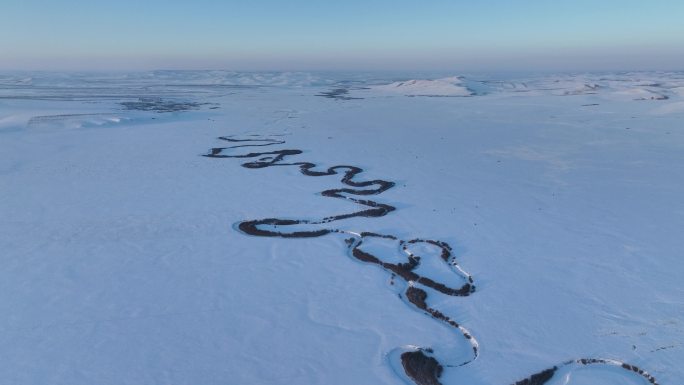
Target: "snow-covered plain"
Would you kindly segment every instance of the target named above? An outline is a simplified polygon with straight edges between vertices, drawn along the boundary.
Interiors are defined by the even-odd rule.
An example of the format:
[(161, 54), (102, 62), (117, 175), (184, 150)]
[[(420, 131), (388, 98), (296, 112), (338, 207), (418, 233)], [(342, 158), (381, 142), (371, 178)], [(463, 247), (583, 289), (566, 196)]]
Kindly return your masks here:
[[(680, 384), (684, 378), (684, 132), (684, 73), (629, 73), (520, 76), (444, 76), (361, 74), (194, 72), (163, 71), (133, 74), (7, 73), (0, 75), (0, 358), (0, 384), (42, 385), (237, 384), (412, 384), (397, 357), (413, 347), (429, 348), (444, 367), (441, 384), (509, 384), (574, 358), (600, 358), (627, 362), (649, 372), (661, 384)], [(268, 218), (315, 220), (362, 210), (365, 206), (319, 194), (324, 190), (346, 188), (338, 175), (307, 177), (295, 166), (244, 168), (241, 164), (260, 160), (206, 157), (212, 149), (242, 144), (266, 146), (215, 150), (215, 154), (235, 155), (291, 149), (301, 150), (285, 162), (312, 162), (320, 171), (339, 164), (364, 168), (356, 179), (394, 181), (394, 187), (366, 198), (396, 209), (380, 217), (353, 217), (322, 224), (298, 224), (297, 232), (333, 228), (342, 232), (300, 239), (250, 236), (238, 230), (241, 221)], [(393, 236), (398, 239), (364, 238), (362, 249), (392, 263), (407, 262), (398, 240), (427, 239), (449, 243), (458, 266), (473, 277), (476, 290), (468, 296), (450, 296), (394, 276), (379, 266), (356, 259), (344, 240), (364, 231)], [(547, 384), (647, 384), (646, 378), (610, 365), (561, 367)], [(442, 262), (434, 244), (411, 244), (408, 250), (422, 256), (418, 274), (460, 288), (466, 274)], [(472, 344), (456, 329), (413, 306), (404, 293), (410, 284), (429, 292), (428, 305), (459, 323), (477, 340), (478, 358), (465, 366), (449, 367), (473, 359)]]

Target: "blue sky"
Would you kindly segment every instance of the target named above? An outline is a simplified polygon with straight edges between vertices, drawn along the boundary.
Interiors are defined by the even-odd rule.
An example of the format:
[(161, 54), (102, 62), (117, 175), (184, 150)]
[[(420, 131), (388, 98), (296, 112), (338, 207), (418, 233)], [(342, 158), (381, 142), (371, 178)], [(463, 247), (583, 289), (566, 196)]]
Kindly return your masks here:
[(684, 0), (443, 0), (348, 0), (344, 1), (282, 0), (223, 1), (215, 0), (121, 0), (113, 1), (91, 0), (2, 0), (0, 11), (0, 69), (176, 69), (205, 68), (275, 70), (397, 69), (440, 70), (511, 70), (664, 69), (684, 69)]

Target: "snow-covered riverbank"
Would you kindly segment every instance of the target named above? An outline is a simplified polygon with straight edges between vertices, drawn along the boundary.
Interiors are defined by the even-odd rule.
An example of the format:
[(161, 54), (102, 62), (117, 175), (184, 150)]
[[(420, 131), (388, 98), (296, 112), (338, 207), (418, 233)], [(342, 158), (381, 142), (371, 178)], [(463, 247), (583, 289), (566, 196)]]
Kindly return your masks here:
[[(11, 384), (399, 384), (405, 376), (393, 353), (407, 346), (430, 347), (444, 366), (470, 360), (471, 346), (459, 332), (397, 298), (408, 285), (381, 268), (353, 257), (341, 234), (301, 239), (247, 236), (236, 229), (239, 222), (264, 218), (319, 219), (360, 210), (359, 204), (318, 194), (323, 190), (345, 188), (338, 176), (305, 177), (297, 167), (244, 168), (241, 164), (255, 159), (213, 159), (201, 156), (227, 144), (217, 137), (276, 138), (284, 143), (259, 150), (299, 149), (301, 153), (287, 161), (314, 163), (321, 169), (343, 164), (364, 169), (358, 180), (387, 180), (396, 184), (370, 200), (396, 208), (385, 216), (340, 218), (333, 227), (351, 233), (391, 234), (400, 240), (429, 239), (448, 243), (459, 266), (473, 276), (477, 290), (465, 298), (430, 291), (429, 305), (462, 325), (478, 341), (478, 358), (461, 368), (444, 367), (441, 383), (508, 384), (573, 358), (598, 357), (628, 362), (651, 373), (662, 384), (677, 384), (684, 376), (683, 241), (679, 234), (684, 226), (684, 73), (587, 74), (509, 78), (468, 76), (425, 79), (309, 74), (246, 74), (215, 71), (104, 75), (7, 74), (0, 76), (0, 305), (0, 382)], [(646, 380), (620, 369), (595, 366), (558, 372), (549, 384), (642, 383)], [(462, 285), (456, 270), (442, 270), (436, 250), (426, 246), (421, 265), (434, 278)], [(367, 241), (367, 251), (404, 259), (393, 239)]]

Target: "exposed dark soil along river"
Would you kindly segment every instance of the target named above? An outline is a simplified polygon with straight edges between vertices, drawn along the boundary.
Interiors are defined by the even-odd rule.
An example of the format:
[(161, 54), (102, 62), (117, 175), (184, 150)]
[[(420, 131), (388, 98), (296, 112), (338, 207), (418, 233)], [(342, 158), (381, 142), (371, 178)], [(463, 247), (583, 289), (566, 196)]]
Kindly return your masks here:
[[(323, 236), (334, 233), (343, 235), (350, 255), (360, 261), (376, 265), (405, 281), (407, 288), (401, 296), (408, 303), (432, 318), (449, 326), (472, 347), (471, 357), (464, 362), (454, 365), (441, 364), (430, 348), (419, 348), (407, 349), (400, 356), (402, 366), (406, 375), (419, 385), (441, 385), (439, 379), (445, 367), (465, 366), (479, 357), (479, 344), (473, 335), (464, 327), (440, 311), (429, 306), (429, 290), (451, 296), (468, 297), (476, 292), (473, 277), (460, 268), (453, 255), (451, 247), (443, 241), (424, 239), (402, 240), (391, 234), (380, 234), (368, 232), (346, 230), (330, 226), (334, 222), (355, 217), (382, 217), (397, 209), (390, 205), (364, 198), (380, 194), (394, 186), (394, 182), (379, 179), (371, 180), (356, 180), (363, 168), (347, 165), (332, 166), (324, 170), (316, 170), (317, 164), (308, 162), (286, 162), (287, 158), (303, 154), (299, 149), (280, 149), (262, 152), (256, 149), (284, 145), (285, 141), (269, 136), (257, 136), (238, 138), (226, 136), (218, 138), (232, 145), (213, 148), (205, 156), (211, 158), (251, 159), (243, 167), (255, 169), (277, 166), (296, 166), (303, 175), (316, 177), (323, 176), (340, 175), (341, 187), (328, 189), (320, 192), (321, 196), (346, 200), (359, 206), (359, 210), (318, 219), (289, 219), (271, 218), (241, 221), (237, 226), (240, 231), (251, 236), (294, 238), (307, 238)], [(602, 365), (613, 366), (632, 372), (652, 384), (657, 385), (656, 379), (642, 369), (617, 360), (597, 358), (581, 358), (571, 360), (541, 371), (514, 383), (516, 385), (541, 385), (549, 381), (560, 368), (572, 366)], [(453, 270), (455, 276), (463, 280), (459, 287), (417, 273), (423, 257), (412, 252), (412, 247), (419, 244), (428, 245), (439, 250), (441, 260)], [(390, 256), (375, 255), (363, 249), (364, 242), (374, 238), (396, 241), (399, 250), (406, 258), (405, 262), (394, 263), (388, 262)]]

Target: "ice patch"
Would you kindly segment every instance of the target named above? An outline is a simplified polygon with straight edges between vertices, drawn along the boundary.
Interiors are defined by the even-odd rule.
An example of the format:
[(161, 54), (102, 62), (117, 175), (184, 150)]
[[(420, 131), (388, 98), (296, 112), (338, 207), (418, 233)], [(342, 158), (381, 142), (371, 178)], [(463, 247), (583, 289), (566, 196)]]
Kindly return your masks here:
[(27, 117), (23, 117), (19, 115), (13, 114), (12, 115), (0, 116), (0, 132), (4, 132), (13, 131), (21, 129), (25, 125)]
[(131, 119), (111, 114), (64, 114), (60, 115), (35, 116), (28, 120), (27, 129), (74, 129), (88, 127), (95, 127), (115, 124)]
[(656, 115), (664, 115), (676, 113), (680, 113), (684, 112), (684, 102), (674, 102), (676, 103), (671, 103), (664, 105), (661, 106), (653, 110), (652, 113)]
[(666, 100), (670, 98), (662, 93), (643, 88), (629, 88), (627, 89), (623, 89), (612, 92), (610, 96), (616, 99), (623, 100)]

